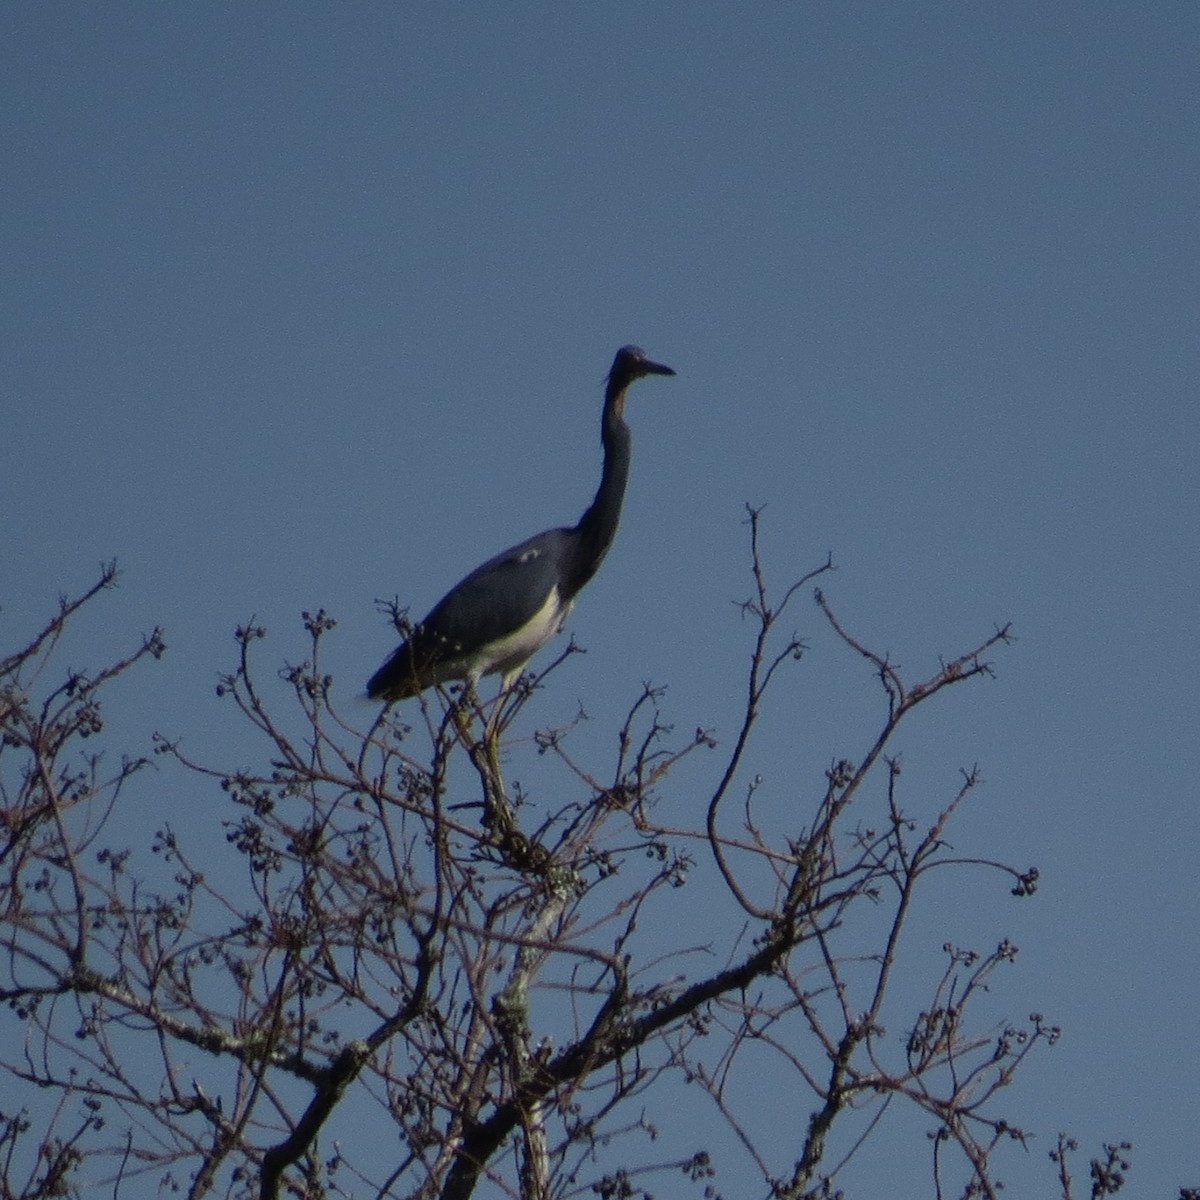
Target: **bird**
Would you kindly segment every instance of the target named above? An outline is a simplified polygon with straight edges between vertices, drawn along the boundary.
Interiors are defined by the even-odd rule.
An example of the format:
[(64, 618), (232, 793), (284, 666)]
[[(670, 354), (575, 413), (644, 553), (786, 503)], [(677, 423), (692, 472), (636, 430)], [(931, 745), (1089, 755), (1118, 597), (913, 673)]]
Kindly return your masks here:
[(577, 595), (597, 572), (615, 536), (627, 481), (631, 451), (631, 434), (623, 416), (626, 391), (633, 382), (648, 375), (674, 376), (674, 369), (649, 359), (641, 348), (629, 344), (617, 351), (607, 378), (601, 420), (603, 463), (601, 478), (592, 503), (574, 526), (548, 529), (489, 559), (452, 587), (367, 682), (367, 698), (390, 704), (451, 681), (465, 681), (470, 695), (481, 677), (499, 672), (502, 677), (500, 697), (507, 693), (529, 659), (563, 627)]

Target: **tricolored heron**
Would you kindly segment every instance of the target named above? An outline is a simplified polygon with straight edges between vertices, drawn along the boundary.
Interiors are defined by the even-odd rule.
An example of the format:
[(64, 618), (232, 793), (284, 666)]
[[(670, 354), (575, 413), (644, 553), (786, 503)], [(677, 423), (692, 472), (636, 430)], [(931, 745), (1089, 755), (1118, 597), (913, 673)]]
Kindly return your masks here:
[(413, 696), (430, 686), (463, 679), (471, 691), (484, 674), (502, 673), (501, 695), (507, 691), (527, 661), (561, 629), (577, 594), (596, 572), (615, 536), (628, 475), (632, 435), (622, 416), (626, 390), (636, 380), (647, 375), (674, 375), (672, 368), (649, 360), (641, 349), (627, 345), (617, 352), (607, 379), (601, 425), (604, 459), (600, 484), (593, 501), (575, 526), (546, 530), (483, 563), (451, 589), (368, 681), (367, 697), (389, 703)]

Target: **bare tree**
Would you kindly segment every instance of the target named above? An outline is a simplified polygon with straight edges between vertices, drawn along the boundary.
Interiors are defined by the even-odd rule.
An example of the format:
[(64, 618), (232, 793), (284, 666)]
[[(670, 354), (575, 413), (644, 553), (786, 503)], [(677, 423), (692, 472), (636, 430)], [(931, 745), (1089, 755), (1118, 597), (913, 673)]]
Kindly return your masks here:
[[(1016, 897), (1035, 892), (1038, 872), (952, 851), (945, 831), (978, 782), (966, 769), (932, 821), (920, 824), (904, 811), (894, 735), (916, 708), (991, 671), (989, 655), (1011, 638), (1006, 626), (914, 681), (847, 631), (820, 590), (816, 607), (835, 642), (871, 665), (883, 703), (878, 727), (855, 757), (830, 760), (807, 812), (797, 803), (790, 828), (760, 815), (749, 744), (773, 683), (806, 649), (782, 624), (828, 562), (773, 596), (764, 577), (757, 512), (750, 511), (753, 593), (742, 607), (754, 630), (739, 730), (724, 749), (704, 728), (682, 738), (663, 721), (660, 693), (647, 686), (630, 706), (604, 773), (575, 754), (577, 719), (519, 742), (513, 724), (573, 646), (537, 678), (525, 677), (494, 714), (472, 694), (433, 692), (359, 730), (337, 710), (321, 650), (335, 624), (323, 611), (305, 615), (308, 657), (283, 671), (293, 702), (280, 707), (256, 662), (264, 631), (253, 622), (238, 630), (239, 660), (218, 689), (258, 733), (262, 764), (241, 770), (199, 762), (165, 738), (153, 750), (167, 769), (147, 775), (148, 757), (112, 759), (95, 752), (104, 687), (164, 648), (158, 630), (105, 670), (51, 682), (51, 655), (73, 614), (113, 580), (113, 568), (0, 667), (0, 991), (8, 1005), (0, 1051), (0, 1197), (45, 1197), (101, 1187), (110, 1195), (145, 1194), (150, 1186), (189, 1196), (367, 1196), (459, 1200), (476, 1195), (637, 1197), (665, 1170), (708, 1197), (736, 1179), (736, 1194), (792, 1199), (835, 1196), (846, 1163), (887, 1149), (885, 1131), (903, 1109), (919, 1114), (927, 1131), (928, 1195), (996, 1197), (998, 1152), (1028, 1136), (1000, 1114), (997, 1097), (1032, 1051), (1058, 1035), (1040, 1016), (995, 1029), (974, 1017), (987, 983), (1016, 953), (1006, 940), (983, 952), (950, 946), (899, 1036), (884, 1031), (897, 979), (907, 975), (903, 935), (915, 899), (932, 871), (997, 872)], [(693, 828), (662, 823), (660, 797), (698, 750), (720, 759)], [(169, 813), (210, 787), (222, 791), (226, 859), (173, 833)], [(650, 1143), (673, 1112), (689, 1105), (718, 1118), (723, 1137), (657, 1158)], [(164, 790), (162, 827), (118, 840), (123, 801), (133, 787)], [(768, 1129), (760, 1101), (765, 1087), (801, 1116), (793, 1142)], [(1123, 1180), (1123, 1147), (1092, 1163), (1093, 1195), (1112, 1194)], [(1072, 1197), (1067, 1138), (1054, 1151), (1057, 1195)], [(700, 947), (673, 936), (699, 909), (710, 936)], [(516, 765), (545, 781), (537, 793), (511, 784)]]

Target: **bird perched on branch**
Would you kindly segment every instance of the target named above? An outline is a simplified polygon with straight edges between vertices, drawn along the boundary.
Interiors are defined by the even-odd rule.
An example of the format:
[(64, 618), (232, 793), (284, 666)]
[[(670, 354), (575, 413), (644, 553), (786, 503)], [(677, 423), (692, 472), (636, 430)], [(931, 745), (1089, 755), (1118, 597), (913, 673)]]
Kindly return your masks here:
[(433, 685), (463, 679), (472, 690), (483, 675), (501, 673), (503, 695), (532, 655), (560, 630), (580, 589), (594, 576), (615, 536), (630, 463), (631, 434), (623, 416), (626, 389), (645, 375), (674, 375), (672, 368), (649, 360), (641, 349), (627, 345), (617, 352), (607, 379), (601, 425), (604, 459), (600, 484), (593, 501), (575, 526), (547, 530), (509, 549), (482, 564), (451, 589), (368, 681), (367, 697), (391, 703), (412, 696)]

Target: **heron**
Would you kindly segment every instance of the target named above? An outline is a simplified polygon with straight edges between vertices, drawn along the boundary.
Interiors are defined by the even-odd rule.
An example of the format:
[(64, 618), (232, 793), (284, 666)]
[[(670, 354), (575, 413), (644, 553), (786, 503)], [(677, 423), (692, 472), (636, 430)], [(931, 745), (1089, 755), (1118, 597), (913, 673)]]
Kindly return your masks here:
[(451, 681), (464, 681), (471, 695), (481, 677), (499, 672), (502, 677), (500, 696), (505, 696), (529, 659), (563, 627), (578, 593), (597, 572), (614, 538), (619, 521), (630, 463), (631, 435), (623, 416), (626, 391), (633, 382), (647, 375), (674, 376), (674, 369), (649, 359), (640, 347), (626, 346), (617, 351), (607, 378), (601, 422), (603, 461), (601, 479), (593, 501), (574, 526), (549, 529), (498, 554), (475, 569), (449, 591), (372, 676), (367, 685), (367, 697), (390, 704)]

